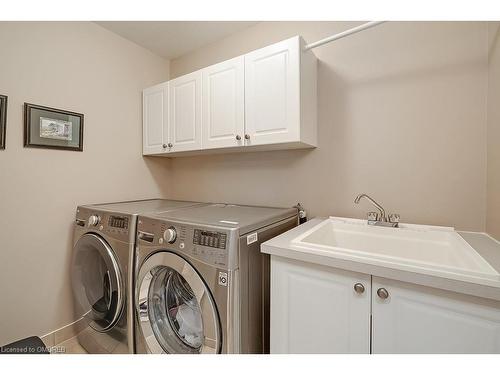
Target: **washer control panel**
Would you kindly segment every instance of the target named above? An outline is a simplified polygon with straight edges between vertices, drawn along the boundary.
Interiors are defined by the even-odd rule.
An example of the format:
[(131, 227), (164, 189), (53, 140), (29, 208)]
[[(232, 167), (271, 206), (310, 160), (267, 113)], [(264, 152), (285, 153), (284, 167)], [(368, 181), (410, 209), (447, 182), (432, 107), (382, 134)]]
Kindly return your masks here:
[(143, 216), (139, 216), (138, 223), (138, 245), (141, 250), (143, 247), (164, 248), (170, 250), (179, 252), (210, 265), (225, 268), (229, 266), (229, 254), (231, 246), (231, 232), (222, 230), (215, 227), (191, 225), (184, 223), (162, 220)]
[(133, 219), (128, 215), (123, 215), (116, 213), (110, 213), (105, 211), (95, 210), (91, 207), (78, 207), (75, 220), (75, 224), (83, 230), (92, 231), (103, 234), (122, 241), (129, 241), (131, 221)]

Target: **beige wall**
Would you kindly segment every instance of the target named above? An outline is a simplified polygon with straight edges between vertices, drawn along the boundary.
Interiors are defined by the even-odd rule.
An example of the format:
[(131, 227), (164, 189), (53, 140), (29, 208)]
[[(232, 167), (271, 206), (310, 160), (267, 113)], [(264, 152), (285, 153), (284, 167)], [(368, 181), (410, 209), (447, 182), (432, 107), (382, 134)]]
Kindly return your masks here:
[[(141, 154), (141, 92), (143, 88), (168, 78), (168, 62), (92, 23), (12, 23), (0, 22), (0, 93), (9, 96), (6, 151), (0, 151), (0, 345), (27, 335), (41, 335), (71, 322), (72, 318), (69, 267), (71, 257), (72, 223), (77, 204), (152, 197), (168, 194), (167, 159), (142, 159)], [(24, 101), (85, 113), (84, 153), (77, 152), (23, 148), (23, 132), (22, 111)]]
[[(371, 208), (366, 202), (357, 207), (352, 202), (357, 193), (366, 192), (382, 202), (388, 211), (400, 213), (404, 221), (455, 226), (460, 229), (484, 231), (486, 212), (486, 150), (487, 24), (474, 22), (456, 23), (392, 22), (316, 49), (319, 65), (318, 79), (319, 147), (315, 150), (268, 152), (194, 157), (171, 159), (172, 195), (177, 198), (223, 201), (240, 203), (288, 206), (301, 201), (312, 216), (331, 215), (362, 217)], [(172, 78), (297, 34), (312, 42), (355, 25), (351, 23), (329, 22), (272, 22), (262, 23), (170, 62)]]
[(488, 98), (488, 142), (487, 144), (488, 156), (487, 212), (487, 231), (500, 241), (500, 22), (489, 23), (489, 75)]

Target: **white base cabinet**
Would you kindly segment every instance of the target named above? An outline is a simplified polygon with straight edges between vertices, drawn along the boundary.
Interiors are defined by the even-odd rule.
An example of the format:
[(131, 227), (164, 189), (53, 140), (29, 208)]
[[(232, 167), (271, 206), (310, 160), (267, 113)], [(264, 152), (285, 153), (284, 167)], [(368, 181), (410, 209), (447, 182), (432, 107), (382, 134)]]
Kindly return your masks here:
[[(372, 325), (372, 353), (429, 353), (500, 353), (500, 302), (441, 290), (377, 277), (373, 277)], [(388, 291), (388, 297), (384, 300), (377, 295), (377, 291), (382, 288)]]
[[(500, 302), (496, 301), (377, 277), (279, 257), (271, 255), (271, 310), (270, 343), (271, 353), (500, 353)], [(359, 284), (363, 284), (364, 290), (360, 292)]]
[[(318, 265), (304, 263), (272, 256), (271, 267), (271, 294), (270, 349), (271, 353), (370, 353), (370, 297), (371, 283), (370, 276), (341, 270), (333, 272), (330, 268)], [(364, 291), (360, 293), (355, 292), (354, 284), (363, 285)]]

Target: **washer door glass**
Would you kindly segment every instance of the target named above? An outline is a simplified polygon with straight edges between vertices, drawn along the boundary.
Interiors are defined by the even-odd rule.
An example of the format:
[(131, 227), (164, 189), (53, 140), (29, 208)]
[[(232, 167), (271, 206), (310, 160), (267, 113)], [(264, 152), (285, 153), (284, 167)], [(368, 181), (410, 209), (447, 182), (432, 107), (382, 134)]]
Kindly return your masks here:
[(139, 305), (139, 311), (141, 327), (149, 350), (154, 353), (192, 354), (205, 353), (218, 353), (220, 344), (220, 332), (218, 315), (211, 294), (198, 274), (189, 263), (182, 258), (170, 252), (160, 252), (149, 258), (141, 268), (140, 276)]
[(75, 299), (75, 308), (77, 317), (83, 316), (91, 327), (100, 332), (106, 331), (112, 328), (119, 319), (123, 308), (123, 301), (124, 297), (120, 269), (114, 253), (109, 245), (98, 235), (89, 233), (83, 235), (77, 242), (74, 248), (72, 275), (72, 282)]

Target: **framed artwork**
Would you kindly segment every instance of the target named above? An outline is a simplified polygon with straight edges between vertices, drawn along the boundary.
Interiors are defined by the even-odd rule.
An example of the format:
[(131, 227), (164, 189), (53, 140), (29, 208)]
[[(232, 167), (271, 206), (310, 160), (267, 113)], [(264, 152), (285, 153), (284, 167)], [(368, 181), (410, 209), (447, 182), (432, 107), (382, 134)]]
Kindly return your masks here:
[(45, 148), (76, 151), (83, 151), (83, 137), (84, 115), (79, 113), (36, 105), (28, 103), (24, 103), (24, 147), (30, 147)]
[(8, 97), (3, 95), (0, 95), (0, 149), (5, 149), (6, 130), (7, 114), (7, 101)]

